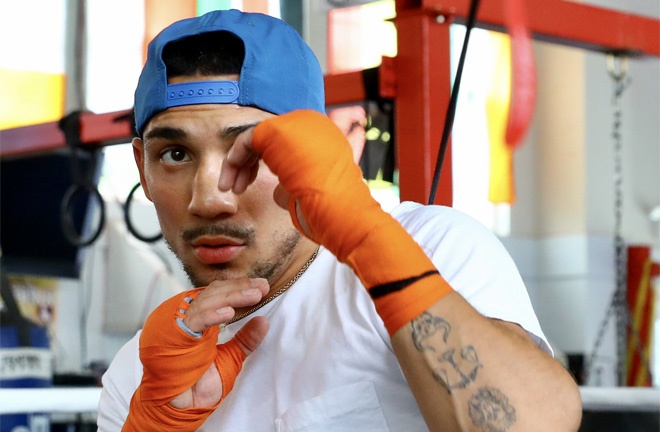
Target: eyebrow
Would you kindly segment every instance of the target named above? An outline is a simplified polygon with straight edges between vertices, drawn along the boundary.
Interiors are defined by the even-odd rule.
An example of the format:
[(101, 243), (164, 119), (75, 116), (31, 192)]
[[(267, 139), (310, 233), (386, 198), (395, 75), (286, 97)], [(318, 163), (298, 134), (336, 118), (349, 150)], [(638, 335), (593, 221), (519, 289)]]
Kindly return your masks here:
[(221, 139), (231, 139), (235, 138), (242, 133), (247, 130), (256, 126), (259, 122), (252, 122), (254, 123), (242, 124), (244, 125), (231, 126), (224, 128), (219, 131), (219, 135)]
[[(161, 126), (159, 127), (155, 127), (146, 133), (144, 139), (147, 140), (155, 139), (178, 140), (184, 140), (189, 136), (184, 129), (165, 126)], [(245, 131), (256, 126), (259, 122), (253, 122), (251, 123), (223, 128), (218, 131), (218, 136), (224, 140), (233, 139)]]
[(170, 140), (179, 140), (184, 139), (188, 136), (184, 129), (162, 126), (164, 127), (155, 127), (146, 133), (144, 139), (147, 140), (156, 139), (158, 138)]

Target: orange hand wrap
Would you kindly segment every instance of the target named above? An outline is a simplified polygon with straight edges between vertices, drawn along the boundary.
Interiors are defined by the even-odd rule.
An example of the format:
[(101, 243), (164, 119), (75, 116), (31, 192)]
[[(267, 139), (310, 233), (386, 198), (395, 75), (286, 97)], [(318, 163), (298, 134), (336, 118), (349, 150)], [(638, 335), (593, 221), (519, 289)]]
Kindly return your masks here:
[(297, 228), (304, 233), (296, 216), (296, 206), (299, 206), (311, 233), (312, 240), (325, 246), (341, 261), (349, 265), (367, 288), (390, 334), (418, 316), (446, 294), (452, 291), (420, 247), (391, 215), (383, 211), (378, 203), (372, 197), (359, 168), (354, 162), (351, 149), (346, 138), (330, 119), (314, 111), (297, 111), (269, 119), (258, 124), (253, 133), (252, 146), (261, 156), (270, 169), (277, 175), (282, 186), (290, 195), (289, 211)]
[[(142, 380), (131, 401), (129, 415), (121, 431), (195, 431), (219, 405), (231, 389), (246, 357), (243, 351), (234, 340), (222, 345), (217, 345), (219, 327), (215, 326), (207, 328), (199, 339), (188, 334), (176, 323), (175, 319), (186, 317), (183, 313), (189, 305), (185, 298), (194, 299), (203, 288), (198, 288), (179, 294), (164, 302), (150, 314), (146, 321), (140, 337), (140, 358), (143, 365), (143, 375)], [(177, 396), (193, 387), (213, 362), (217, 366), (222, 382), (222, 397), (214, 407), (178, 409), (168, 403)]]

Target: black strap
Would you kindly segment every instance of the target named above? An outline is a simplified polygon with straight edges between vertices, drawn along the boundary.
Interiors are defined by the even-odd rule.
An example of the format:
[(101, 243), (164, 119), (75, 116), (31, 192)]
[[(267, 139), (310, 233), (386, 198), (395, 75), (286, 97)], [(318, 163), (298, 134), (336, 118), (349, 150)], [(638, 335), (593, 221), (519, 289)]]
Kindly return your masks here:
[[(96, 163), (98, 159), (98, 149), (93, 150), (91, 155), (81, 156), (81, 152), (90, 152), (83, 148), (80, 133), (80, 111), (75, 111), (62, 118), (59, 122), (59, 127), (64, 133), (67, 146), (70, 152), (70, 166), (73, 182), (62, 199), (60, 209), (60, 222), (64, 236), (73, 246), (88, 246), (95, 242), (102, 232), (105, 222), (105, 203), (95, 184)], [(96, 199), (99, 209), (99, 223), (86, 239), (76, 230), (73, 214), (74, 207), (72, 204), (76, 198), (85, 193), (91, 198)], [(91, 159), (87, 172), (83, 172), (81, 160), (84, 158)]]
[(158, 241), (163, 237), (162, 232), (156, 234), (150, 237), (143, 235), (137, 231), (131, 220), (130, 213), (130, 206), (133, 200), (133, 196), (136, 191), (142, 184), (138, 182), (131, 190), (125, 202), (123, 207), (124, 217), (125, 222), (130, 233), (134, 236), (140, 240), (144, 242), (150, 243)]
[(438, 274), (440, 273), (436, 270), (432, 270), (424, 273), (420, 275), (412, 277), (397, 281), (375, 286), (369, 289), (369, 293), (373, 300), (394, 292), (399, 291), (416, 282), (427, 277)]

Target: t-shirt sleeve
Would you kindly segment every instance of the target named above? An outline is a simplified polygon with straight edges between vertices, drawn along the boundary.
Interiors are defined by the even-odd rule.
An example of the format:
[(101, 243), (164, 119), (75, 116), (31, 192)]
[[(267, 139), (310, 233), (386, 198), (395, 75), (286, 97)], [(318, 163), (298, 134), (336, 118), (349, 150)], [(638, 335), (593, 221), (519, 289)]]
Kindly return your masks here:
[(139, 358), (139, 337), (140, 331), (120, 349), (102, 378), (102, 390), (98, 408), (97, 424), (99, 432), (117, 432), (121, 430), (128, 415), (130, 401), (141, 380), (142, 368)]
[(552, 350), (541, 328), (533, 308), (526, 288), (518, 270), (510, 255), (501, 242), (493, 233), (478, 222), (454, 209), (440, 206), (423, 206), (417, 203), (405, 202), (394, 209), (391, 214), (396, 218), (421, 246), (432, 260), (445, 280), (471, 304), (478, 312), (487, 317), (515, 323), (524, 328), (541, 349), (552, 354)]

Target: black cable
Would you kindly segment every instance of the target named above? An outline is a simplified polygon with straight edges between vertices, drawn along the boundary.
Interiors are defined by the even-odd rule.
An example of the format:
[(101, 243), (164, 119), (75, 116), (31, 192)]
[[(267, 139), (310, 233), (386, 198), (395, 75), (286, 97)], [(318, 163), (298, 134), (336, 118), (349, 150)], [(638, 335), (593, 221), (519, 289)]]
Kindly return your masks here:
[(452, 130), (460, 84), (468, 46), (469, 39), (476, 17), (479, 4), (479, 0), (472, 0), (466, 25), (466, 31), (464, 40), (454, 82), (451, 93), (450, 100), (447, 110), (443, 132), (439, 151), (430, 192), (428, 204), (431, 205), (435, 200), (442, 167), (448, 144), (448, 140)]

